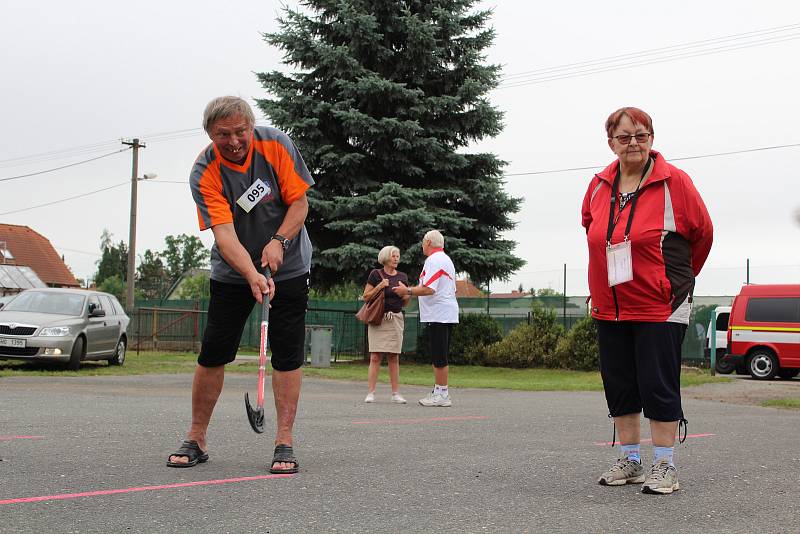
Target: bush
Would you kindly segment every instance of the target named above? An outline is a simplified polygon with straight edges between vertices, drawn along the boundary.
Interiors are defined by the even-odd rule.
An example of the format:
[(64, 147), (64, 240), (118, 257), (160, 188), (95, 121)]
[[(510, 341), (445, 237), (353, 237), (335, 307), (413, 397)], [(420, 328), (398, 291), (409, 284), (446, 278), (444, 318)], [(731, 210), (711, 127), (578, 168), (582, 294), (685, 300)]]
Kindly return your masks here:
[(455, 364), (463, 364), (480, 365), (484, 363), (485, 355), (485, 347), (499, 341), (503, 338), (503, 331), (499, 323), (486, 314), (462, 314), (459, 318), (459, 324), (454, 328), (451, 341), (449, 362)]
[[(452, 334), (448, 362), (452, 364), (484, 365), (486, 347), (502, 339), (503, 335), (502, 328), (499, 323), (486, 314), (461, 314), (459, 318), (459, 322), (454, 328)], [(418, 336), (418, 342), (416, 354), (410, 355), (408, 359), (419, 362), (430, 363), (431, 359), (429, 352), (429, 330), (426, 323), (422, 323)]]
[(566, 337), (559, 341), (551, 362), (551, 366), (575, 370), (591, 371), (599, 369), (599, 351), (597, 341), (597, 333), (594, 320), (590, 317), (586, 317), (575, 324)]
[(502, 340), (486, 348), (486, 365), (517, 368), (545, 366), (555, 353), (558, 342), (564, 335), (564, 330), (562, 325), (558, 323), (555, 312), (545, 308), (537, 307), (532, 310), (530, 324), (523, 324), (514, 329)]

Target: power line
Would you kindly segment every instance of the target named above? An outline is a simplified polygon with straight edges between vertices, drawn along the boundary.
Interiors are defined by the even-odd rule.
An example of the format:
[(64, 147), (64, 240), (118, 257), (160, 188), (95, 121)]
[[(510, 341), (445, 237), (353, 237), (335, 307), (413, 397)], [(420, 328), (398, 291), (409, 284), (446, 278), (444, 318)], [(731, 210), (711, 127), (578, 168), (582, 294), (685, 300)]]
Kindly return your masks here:
[(129, 184), (129, 182), (127, 181), (115, 185), (67, 198), (46, 203), (16, 210), (0, 213), (0, 216), (12, 214), (48, 206), (64, 202), (81, 198)]
[[(787, 148), (800, 147), (800, 143), (795, 144), (779, 145), (738, 150), (734, 151), (673, 158), (669, 158), (668, 161), (678, 161), (716, 157), (746, 153)], [(509, 177), (546, 174), (575, 171), (593, 170), (604, 167), (605, 164), (591, 166), (557, 169), (504, 174), (503, 177)]]
[[(643, 58), (635, 61), (625, 62), (616, 64), (602, 65), (603, 61), (593, 64), (587, 64), (585, 69), (572, 69), (564, 72), (551, 74), (543, 72), (537, 75), (533, 75), (528, 78), (513, 79), (499, 85), (498, 89), (512, 88), (530, 85), (612, 71), (660, 63), (668, 62), (695, 57), (778, 43), (787, 41), (800, 39), (800, 33), (786, 36), (777, 36), (745, 44), (729, 44), (714, 48), (710, 48), (700, 51), (689, 51), (658, 57)], [(613, 63), (611, 60), (604, 63)], [(557, 66), (552, 69), (561, 69)]]
[(790, 25), (768, 28), (760, 30), (695, 41), (623, 54), (551, 67), (530, 70), (504, 76), (505, 81), (515, 78), (526, 77), (531, 75), (584, 66), (595, 64), (601, 64), (626, 59), (631, 59), (645, 55), (650, 55), (658, 53), (662, 53), (669, 50), (677, 50), (696, 47), (713, 43), (742, 40), (758, 35), (766, 35), (800, 28), (800, 23), (796, 23)]
[(99, 257), (103, 257), (101, 255), (96, 253), (68, 248), (59, 246), (60, 245), (54, 244), (53, 245), (54, 247), (59, 250), (88, 255)]
[(41, 171), (26, 174), (3, 178), (0, 181), (1, 182), (24, 178), (38, 175), (48, 173), (67, 168), (72, 167), (94, 161), (131, 149), (127, 148), (124, 148), (100, 156), (77, 162)]

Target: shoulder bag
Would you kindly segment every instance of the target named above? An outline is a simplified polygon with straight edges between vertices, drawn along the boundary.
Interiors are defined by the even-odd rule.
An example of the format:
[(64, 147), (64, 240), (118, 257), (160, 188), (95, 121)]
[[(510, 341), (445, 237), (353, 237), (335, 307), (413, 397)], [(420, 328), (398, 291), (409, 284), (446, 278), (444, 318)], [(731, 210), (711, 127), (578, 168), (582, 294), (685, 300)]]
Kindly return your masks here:
[(382, 322), (384, 311), (384, 298), (385, 300), (384, 290), (380, 290), (372, 299), (364, 303), (360, 309), (355, 315), (357, 320), (363, 323), (377, 326), (381, 324)]

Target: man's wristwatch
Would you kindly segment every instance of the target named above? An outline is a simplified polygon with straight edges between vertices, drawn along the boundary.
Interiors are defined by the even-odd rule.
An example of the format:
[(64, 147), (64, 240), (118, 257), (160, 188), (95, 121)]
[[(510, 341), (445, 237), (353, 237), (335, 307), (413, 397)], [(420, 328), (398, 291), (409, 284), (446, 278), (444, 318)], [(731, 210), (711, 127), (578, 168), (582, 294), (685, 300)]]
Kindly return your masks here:
[(290, 240), (279, 234), (274, 234), (271, 238), (271, 240), (276, 240), (280, 242), (284, 251), (289, 249), (290, 244)]

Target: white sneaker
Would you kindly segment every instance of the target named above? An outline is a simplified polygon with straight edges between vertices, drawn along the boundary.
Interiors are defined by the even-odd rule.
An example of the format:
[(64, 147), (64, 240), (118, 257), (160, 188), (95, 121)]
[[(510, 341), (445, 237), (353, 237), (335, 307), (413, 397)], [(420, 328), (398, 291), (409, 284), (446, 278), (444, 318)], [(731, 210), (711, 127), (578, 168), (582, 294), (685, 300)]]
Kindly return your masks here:
[(449, 395), (445, 396), (438, 393), (431, 392), (424, 398), (419, 400), (419, 404), (423, 406), (430, 407), (450, 407), (452, 403)]
[(366, 403), (374, 403), (375, 401), (375, 397), (374, 392), (369, 392), (364, 401)]
[(405, 404), (408, 402), (407, 401), (403, 396), (398, 393), (393, 393), (391, 398), (391, 402), (399, 404)]

